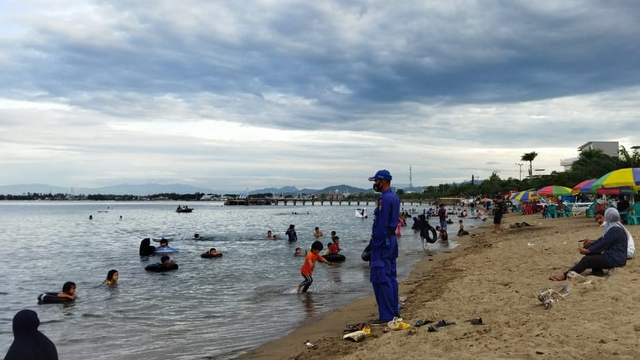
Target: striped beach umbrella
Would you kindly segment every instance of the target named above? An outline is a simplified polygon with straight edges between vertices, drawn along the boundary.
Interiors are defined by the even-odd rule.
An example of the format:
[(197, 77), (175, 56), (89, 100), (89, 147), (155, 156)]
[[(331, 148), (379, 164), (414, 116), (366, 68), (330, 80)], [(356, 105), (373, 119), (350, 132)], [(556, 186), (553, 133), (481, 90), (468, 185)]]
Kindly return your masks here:
[(594, 193), (602, 194), (606, 194), (613, 195), (633, 193), (637, 192), (630, 187), (608, 188), (598, 187), (595, 184), (597, 179), (590, 179), (581, 182), (572, 188), (572, 196), (581, 193), (585, 193), (596, 194)]
[(550, 185), (552, 186), (546, 186), (542, 188), (537, 191), (537, 195), (546, 196), (564, 196), (571, 195), (572, 189), (567, 187), (554, 185)]
[(512, 200), (521, 201), (519, 202), (527, 201), (538, 198), (538, 196), (536, 195), (534, 190), (524, 190), (526, 191), (522, 191), (512, 194), (509, 199)]
[(640, 168), (625, 168), (612, 171), (595, 181), (593, 185), (596, 189), (605, 188), (620, 188), (627, 187), (631, 188), (635, 190), (640, 190)]

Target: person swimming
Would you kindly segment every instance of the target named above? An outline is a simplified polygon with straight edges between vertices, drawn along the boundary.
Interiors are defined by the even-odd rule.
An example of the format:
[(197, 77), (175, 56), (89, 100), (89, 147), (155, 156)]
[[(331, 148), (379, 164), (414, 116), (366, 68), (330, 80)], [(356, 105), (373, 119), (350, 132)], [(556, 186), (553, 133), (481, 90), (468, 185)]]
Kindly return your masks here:
[(117, 270), (113, 269), (111, 270), (109, 270), (106, 279), (102, 283), (110, 286), (116, 285), (118, 280), (119, 280), (119, 273)]

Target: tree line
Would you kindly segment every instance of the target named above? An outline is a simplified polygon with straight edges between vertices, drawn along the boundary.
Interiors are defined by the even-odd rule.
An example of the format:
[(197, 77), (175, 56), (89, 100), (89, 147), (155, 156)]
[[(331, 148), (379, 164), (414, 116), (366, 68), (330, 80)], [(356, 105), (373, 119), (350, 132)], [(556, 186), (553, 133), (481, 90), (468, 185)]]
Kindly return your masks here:
[(597, 179), (610, 172), (621, 168), (640, 167), (640, 153), (637, 148), (631, 153), (622, 145), (618, 157), (613, 157), (605, 154), (600, 150), (594, 150), (588, 149), (581, 151), (579, 158), (573, 164), (571, 170), (562, 172), (555, 171), (548, 175), (534, 176), (532, 164), (538, 154), (534, 152), (524, 154), (520, 160), (529, 162), (529, 176), (522, 180), (513, 178), (501, 179), (495, 172), (480, 184), (470, 182), (459, 184), (441, 184), (437, 186), (428, 186), (421, 194), (413, 193), (409, 194), (398, 190), (402, 199), (432, 199), (444, 197), (475, 197), (480, 195), (490, 197), (508, 193), (515, 190), (520, 191), (530, 189), (536, 190), (549, 185), (558, 185), (572, 188), (582, 181), (594, 178)]

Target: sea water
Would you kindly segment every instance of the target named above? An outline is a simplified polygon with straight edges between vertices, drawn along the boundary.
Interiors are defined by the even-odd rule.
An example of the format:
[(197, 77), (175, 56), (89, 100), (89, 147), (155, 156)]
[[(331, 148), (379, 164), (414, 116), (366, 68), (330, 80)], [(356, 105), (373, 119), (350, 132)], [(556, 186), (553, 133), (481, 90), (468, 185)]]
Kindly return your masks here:
[[(0, 265), (0, 354), (5, 354), (13, 340), (12, 319), (17, 311), (27, 308), (35, 310), (41, 321), (40, 329), (56, 344), (61, 359), (231, 359), (261, 344), (285, 335), (294, 329), (356, 299), (372, 294), (367, 263), (359, 257), (369, 240), (372, 222), (372, 208), (368, 219), (354, 217), (356, 206), (224, 206), (218, 202), (187, 204), (196, 209), (191, 213), (176, 213), (177, 202), (0, 202), (0, 243), (3, 255)], [(314, 281), (308, 293), (296, 294), (295, 285), (301, 281), (300, 268), (304, 258), (293, 256), (295, 247), (310, 249), (316, 225), (324, 232), (323, 244), (330, 242), (330, 231), (335, 230), (340, 237), (342, 250), (347, 260), (334, 268), (318, 263), (313, 274)], [(180, 266), (179, 270), (166, 273), (145, 272), (144, 266), (159, 261), (158, 257), (141, 258), (138, 253), (141, 238), (163, 236), (175, 238), (169, 245), (180, 248), (180, 252), (171, 256)], [(411, 228), (411, 219), (399, 240), (398, 274), (404, 279), (415, 263), (423, 257), (419, 236)], [(69, 305), (37, 305), (37, 296), (43, 292), (59, 292), (66, 280), (77, 283), (77, 301)], [(113, 288), (101, 284), (110, 268), (119, 270), (120, 280)], [(284, 233), (290, 224), (296, 224), (298, 243), (289, 244)], [(212, 246), (225, 254), (221, 258), (203, 259), (199, 255)], [(267, 229), (279, 235), (281, 240), (266, 240)], [(193, 241), (194, 232), (214, 241)], [(435, 251), (442, 250), (441, 245), (433, 244), (429, 247)], [(465, 220), (468, 229), (474, 226), (473, 220)], [(451, 226), (450, 233), (456, 234), (457, 222)], [(451, 236), (450, 247), (456, 247), (455, 236)]]

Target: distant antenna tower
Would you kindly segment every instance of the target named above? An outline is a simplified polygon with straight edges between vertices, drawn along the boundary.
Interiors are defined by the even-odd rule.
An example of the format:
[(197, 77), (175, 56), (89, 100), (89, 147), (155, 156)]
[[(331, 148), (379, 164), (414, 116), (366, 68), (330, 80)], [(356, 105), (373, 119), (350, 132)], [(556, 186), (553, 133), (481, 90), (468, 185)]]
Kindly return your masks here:
[(410, 164), (410, 190), (413, 191), (412, 176), (412, 167)]

